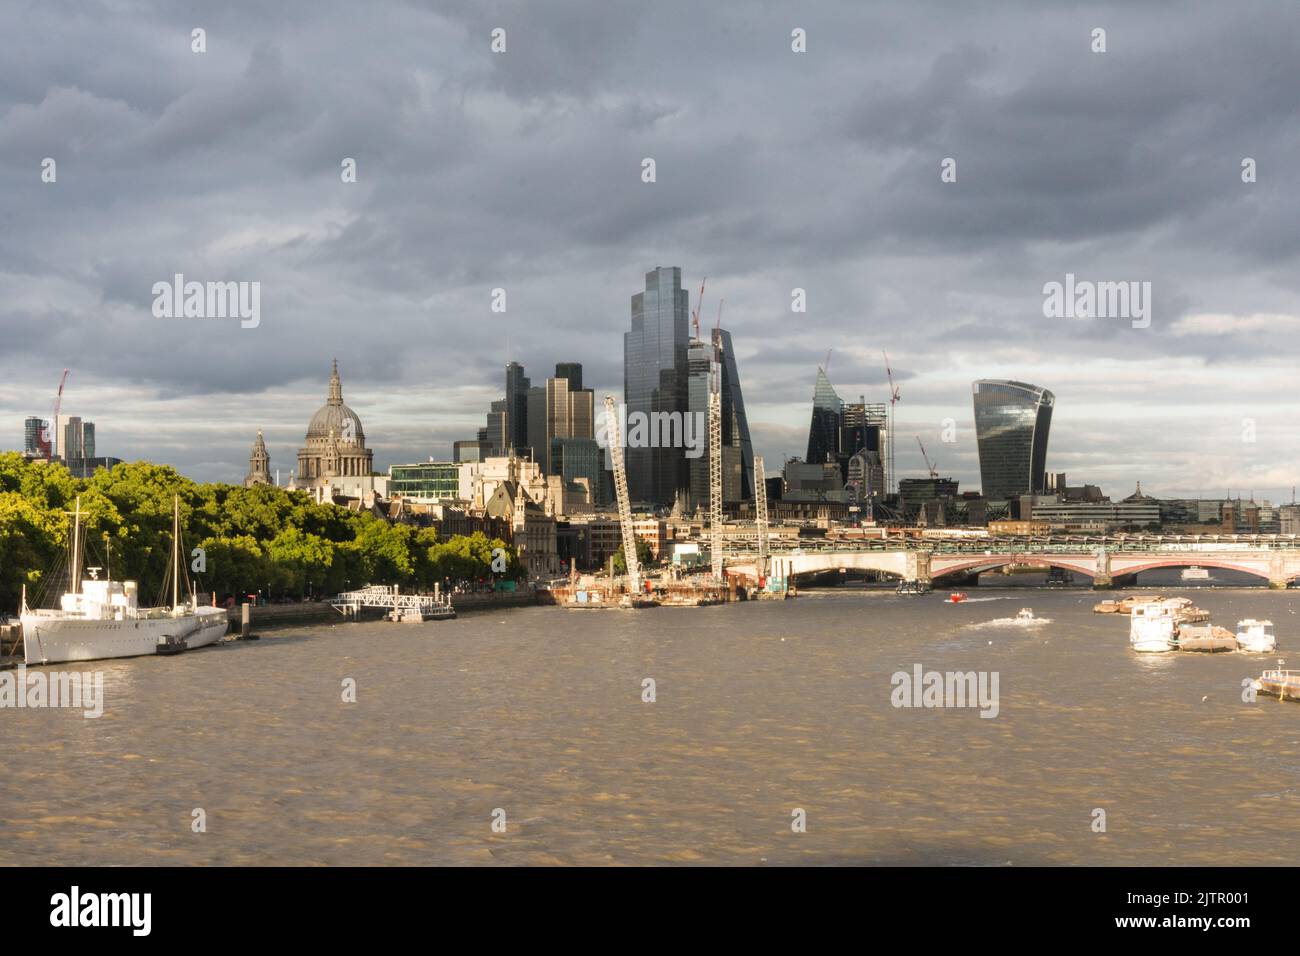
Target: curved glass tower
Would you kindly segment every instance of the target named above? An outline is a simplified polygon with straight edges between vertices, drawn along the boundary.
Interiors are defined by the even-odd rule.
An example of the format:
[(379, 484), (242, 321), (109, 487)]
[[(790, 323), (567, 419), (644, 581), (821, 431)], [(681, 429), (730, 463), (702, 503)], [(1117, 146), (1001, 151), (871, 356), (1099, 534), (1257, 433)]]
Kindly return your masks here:
[(983, 496), (991, 500), (1008, 500), (1020, 495), (1038, 492), (1044, 488), (1046, 454), (1054, 394), (1044, 388), (1016, 381), (980, 380), (973, 384), (974, 416)]

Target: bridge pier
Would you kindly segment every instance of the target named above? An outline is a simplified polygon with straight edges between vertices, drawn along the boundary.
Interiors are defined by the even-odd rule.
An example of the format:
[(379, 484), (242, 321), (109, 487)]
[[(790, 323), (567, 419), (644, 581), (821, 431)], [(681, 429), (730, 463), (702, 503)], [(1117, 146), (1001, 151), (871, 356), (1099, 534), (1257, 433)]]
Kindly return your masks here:
[(932, 583), (931, 574), (931, 556), (929, 552), (923, 551), (909, 551), (906, 556), (906, 571), (903, 579), (909, 582), (920, 582), (928, 585)]
[(1110, 556), (1103, 547), (1097, 551), (1095, 557), (1095, 568), (1093, 576), (1093, 590), (1108, 590), (1114, 587), (1110, 566)]
[(1268, 585), (1270, 589), (1286, 589), (1288, 584), (1288, 578), (1286, 574), (1286, 557), (1280, 553), (1275, 553), (1270, 556), (1268, 578)]

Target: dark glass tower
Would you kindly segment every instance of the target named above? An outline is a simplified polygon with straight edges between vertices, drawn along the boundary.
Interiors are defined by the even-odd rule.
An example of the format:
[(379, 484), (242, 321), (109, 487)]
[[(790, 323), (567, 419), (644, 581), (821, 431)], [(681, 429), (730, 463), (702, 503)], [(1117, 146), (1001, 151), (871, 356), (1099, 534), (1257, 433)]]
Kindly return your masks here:
[(582, 390), (582, 363), (556, 363), (555, 378), (568, 380), (569, 385), (569, 391), (574, 392)]
[(523, 455), (529, 446), (528, 427), (528, 394), (530, 386), (530, 380), (525, 374), (524, 366), (516, 362), (510, 362), (506, 369), (506, 446), (519, 454)]
[(1009, 500), (1019, 495), (1038, 492), (1044, 489), (1046, 456), (1054, 394), (1040, 387), (1016, 381), (982, 380), (973, 384), (974, 413), (983, 496), (992, 500)]
[(823, 369), (819, 366), (816, 380), (806, 462), (812, 464), (823, 464), (838, 453), (843, 403), (831, 384)]
[(723, 484), (724, 502), (747, 500), (753, 497), (753, 452), (736, 361), (729, 331), (720, 328), (712, 330), (711, 343), (693, 338), (689, 344), (688, 353), (689, 376), (688, 391), (689, 412), (705, 424), (704, 455), (687, 461), (692, 504), (698, 509), (707, 507), (709, 499), (709, 483), (707, 437), (707, 422), (710, 373), (716, 364), (721, 373), (722, 435), (724, 480)]
[[(631, 297), (631, 329), (624, 335), (624, 400), (627, 415), (665, 413), (683, 415), (687, 410), (688, 293), (681, 287), (681, 269), (658, 267), (645, 275), (645, 290)], [(634, 447), (626, 449), (625, 456), (630, 496), (634, 503), (670, 507), (687, 483), (686, 459), (683, 448)]]

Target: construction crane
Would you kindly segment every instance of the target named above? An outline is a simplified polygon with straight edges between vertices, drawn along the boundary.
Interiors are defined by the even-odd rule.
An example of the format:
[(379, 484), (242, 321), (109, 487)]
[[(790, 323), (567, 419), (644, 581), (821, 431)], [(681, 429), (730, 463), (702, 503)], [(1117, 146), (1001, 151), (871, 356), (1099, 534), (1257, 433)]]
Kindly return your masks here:
[[(708, 277), (703, 277), (696, 308), (692, 315), (692, 319), (694, 331), (694, 336), (696, 340), (700, 340), (700, 324), (699, 320), (702, 304), (705, 285)], [(721, 302), (718, 310), (720, 315)]]
[(756, 528), (758, 539), (757, 577), (760, 582), (765, 582), (767, 573), (768, 539), (768, 518), (764, 460), (762, 456), (754, 456), (754, 483)]
[(936, 466), (930, 460), (918, 435), (916, 439), (929, 473), (930, 478), (935, 479), (939, 478)]
[(886, 494), (893, 494), (895, 490), (895, 459), (894, 448), (895, 406), (900, 399), (900, 390), (895, 384), (892, 376), (892, 372), (886, 351), (882, 350), (886, 369), (890, 392), (887, 427), (886, 446)]
[(607, 440), (611, 455), (624, 554), (630, 591), (636, 595), (640, 590), (640, 570), (623, 452), (621, 431), (613, 396), (607, 395), (605, 400), (607, 430)]
[(53, 419), (51, 423), (52, 435), (47, 437), (50, 444), (50, 459), (57, 457), (58, 445), (59, 416), (60, 414), (62, 397), (69, 370), (65, 367), (58, 387), (53, 412)]
[[(710, 367), (709, 382), (708, 415), (711, 557), (713, 579), (721, 586), (724, 582), (722, 531), (723, 517), (722, 435), (721, 418), (721, 363), (713, 360)], [(716, 348), (722, 349), (719, 341)]]

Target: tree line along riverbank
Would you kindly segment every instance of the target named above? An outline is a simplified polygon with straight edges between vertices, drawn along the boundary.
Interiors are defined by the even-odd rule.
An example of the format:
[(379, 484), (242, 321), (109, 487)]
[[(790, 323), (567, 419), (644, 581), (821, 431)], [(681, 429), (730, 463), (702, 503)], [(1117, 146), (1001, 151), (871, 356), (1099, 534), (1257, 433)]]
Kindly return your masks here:
[[(169, 466), (144, 462), (124, 463), (86, 479), (75, 479), (62, 464), (29, 461), (16, 453), (0, 453), (0, 611), (14, 612), (25, 584), (30, 602), (55, 600), (67, 583), (67, 555), (74, 503), (79, 496), (87, 567), (99, 567), (116, 579), (137, 580), (142, 605), (160, 597), (171, 556), (172, 496), (179, 497), (181, 527), (189, 575), (198, 593), (215, 592), (219, 600), (252, 594), (291, 599), (332, 594), (370, 584), (395, 584), (407, 589), (426, 591), (439, 584), (495, 578), (524, 576), (512, 545), (480, 533), (442, 537), (435, 528), (398, 523), (336, 505), (316, 503), (307, 493), (263, 484), (249, 488), (221, 483), (196, 483)], [(507, 560), (505, 573), (492, 573), (493, 551)]]

